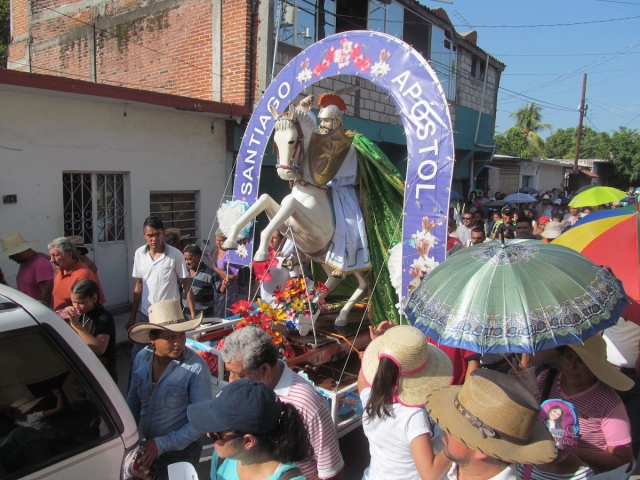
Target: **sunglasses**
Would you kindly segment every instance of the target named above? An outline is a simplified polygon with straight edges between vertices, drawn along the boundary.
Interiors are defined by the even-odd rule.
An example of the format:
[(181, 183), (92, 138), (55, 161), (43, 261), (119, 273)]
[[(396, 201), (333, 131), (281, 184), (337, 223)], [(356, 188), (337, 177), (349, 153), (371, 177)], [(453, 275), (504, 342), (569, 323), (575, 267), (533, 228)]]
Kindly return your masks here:
[(214, 443), (221, 442), (225, 442), (233, 439), (242, 437), (244, 434), (236, 432), (220, 433), (222, 432), (212, 432), (208, 434)]
[(472, 217), (463, 217), (463, 220), (471, 220), (474, 218)]

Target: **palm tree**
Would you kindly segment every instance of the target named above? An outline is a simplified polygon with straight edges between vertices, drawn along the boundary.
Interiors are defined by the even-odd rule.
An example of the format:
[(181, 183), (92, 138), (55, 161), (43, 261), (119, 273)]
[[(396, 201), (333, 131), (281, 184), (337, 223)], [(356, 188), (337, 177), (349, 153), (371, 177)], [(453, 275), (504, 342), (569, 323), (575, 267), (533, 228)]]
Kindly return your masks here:
[(537, 133), (543, 130), (551, 130), (552, 126), (549, 124), (541, 123), (542, 117), (541, 113), (542, 107), (534, 103), (530, 103), (509, 115), (516, 119), (516, 125), (512, 129), (518, 130), (526, 140), (529, 147), (529, 151), (536, 156), (542, 156), (543, 152), (544, 142)]

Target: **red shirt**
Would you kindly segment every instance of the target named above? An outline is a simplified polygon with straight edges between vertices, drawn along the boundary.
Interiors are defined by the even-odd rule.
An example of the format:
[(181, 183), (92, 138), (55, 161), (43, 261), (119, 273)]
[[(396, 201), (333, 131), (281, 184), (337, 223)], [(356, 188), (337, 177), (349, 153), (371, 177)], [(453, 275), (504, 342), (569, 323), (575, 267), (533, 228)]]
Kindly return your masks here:
[(436, 346), (446, 353), (452, 362), (453, 366), (453, 377), (451, 385), (463, 385), (466, 376), (469, 359), (474, 359), (470, 357), (477, 356), (479, 359), (479, 353), (463, 349), (445, 346), (437, 343), (427, 336), (426, 338), (429, 343)]

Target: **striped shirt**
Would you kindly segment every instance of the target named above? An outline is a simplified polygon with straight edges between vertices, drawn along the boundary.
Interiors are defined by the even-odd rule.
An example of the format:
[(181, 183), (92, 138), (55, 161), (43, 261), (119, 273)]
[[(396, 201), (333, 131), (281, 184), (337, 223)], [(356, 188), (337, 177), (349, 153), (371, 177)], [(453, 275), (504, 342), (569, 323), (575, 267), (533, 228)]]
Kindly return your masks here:
[(329, 411), (321, 395), (304, 379), (295, 373), (284, 363), (284, 370), (274, 390), (281, 400), (296, 407), (301, 415), (307, 429), (314, 452), (313, 457), (308, 461), (298, 463), (307, 480), (313, 480), (329, 478), (334, 476), (344, 468), (344, 462), (340, 452), (336, 428)]
[(558, 474), (543, 472), (539, 470), (536, 466), (532, 466), (529, 478), (525, 473), (525, 466), (518, 464), (517, 467), (518, 474), (522, 477), (523, 480), (586, 480), (590, 479), (595, 475), (593, 470), (586, 466), (581, 467), (577, 472), (565, 474)]
[[(559, 372), (553, 380), (549, 398), (561, 398), (572, 403), (575, 407), (579, 418), (580, 436), (578, 443), (578, 448), (606, 451), (608, 447), (627, 445), (631, 443), (631, 436), (628, 416), (625, 407), (617, 393), (610, 387), (598, 380), (595, 384), (579, 394), (567, 395), (561, 390), (560, 381), (563, 372)], [(538, 387), (542, 390), (549, 371), (545, 371), (538, 378)]]

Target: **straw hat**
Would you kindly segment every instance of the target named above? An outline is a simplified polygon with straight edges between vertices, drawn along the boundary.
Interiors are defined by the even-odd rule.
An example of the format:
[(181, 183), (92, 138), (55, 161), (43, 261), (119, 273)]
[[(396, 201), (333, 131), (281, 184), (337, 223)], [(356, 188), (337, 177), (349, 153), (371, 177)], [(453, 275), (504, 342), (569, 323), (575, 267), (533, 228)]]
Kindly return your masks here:
[(0, 257), (7, 257), (25, 251), (39, 243), (41, 240), (26, 241), (18, 231), (12, 231), (0, 237), (0, 245), (3, 251), (0, 253)]
[(545, 230), (541, 234), (542, 237), (550, 239), (554, 239), (561, 235), (562, 231), (562, 223), (554, 221), (551, 221), (546, 224)]
[(391, 358), (398, 366), (400, 371), (395, 400), (406, 406), (417, 407), (424, 405), (427, 394), (433, 390), (449, 385), (452, 379), (453, 367), (449, 357), (441, 350), (435, 346), (428, 343), (423, 333), (415, 327), (405, 325), (392, 328), (383, 335), (377, 338), (367, 347), (362, 360), (362, 372), (368, 385), (372, 384), (376, 374), (380, 358), (385, 357)]
[(149, 332), (155, 329), (159, 329), (177, 332), (185, 332), (198, 327), (202, 321), (203, 315), (202, 311), (194, 320), (185, 320), (179, 300), (162, 300), (150, 306), (148, 311), (149, 317), (149, 322), (139, 323), (131, 327), (128, 332), (129, 337), (133, 342), (141, 344), (147, 344), (151, 342), (149, 338)]
[(44, 397), (41, 397), (33, 399), (22, 398), (13, 402), (13, 403), (9, 406), (18, 410), (23, 414), (25, 414), (38, 404)]
[(172, 234), (172, 233), (177, 235), (181, 240), (184, 239), (188, 238), (191, 236), (189, 234), (183, 235), (181, 235), (180, 229), (176, 227), (170, 227), (172, 228), (167, 228), (165, 231), (165, 233)]
[(447, 433), (470, 448), (490, 457), (509, 463), (530, 464), (536, 465), (550, 462), (556, 457), (557, 452), (553, 438), (543, 423), (538, 420), (540, 408), (534, 396), (513, 376), (485, 369), (478, 369), (472, 373), (464, 385), (443, 388), (432, 393), (426, 398), (426, 408), (433, 420)]
[[(583, 343), (572, 344), (568, 345), (580, 358), (594, 375), (601, 381), (615, 390), (622, 391), (628, 391), (634, 386), (635, 382), (618, 370), (618, 368), (607, 361), (606, 341), (599, 335), (594, 335)], [(559, 351), (554, 359), (549, 359), (550, 363), (560, 362), (561, 360)]]

